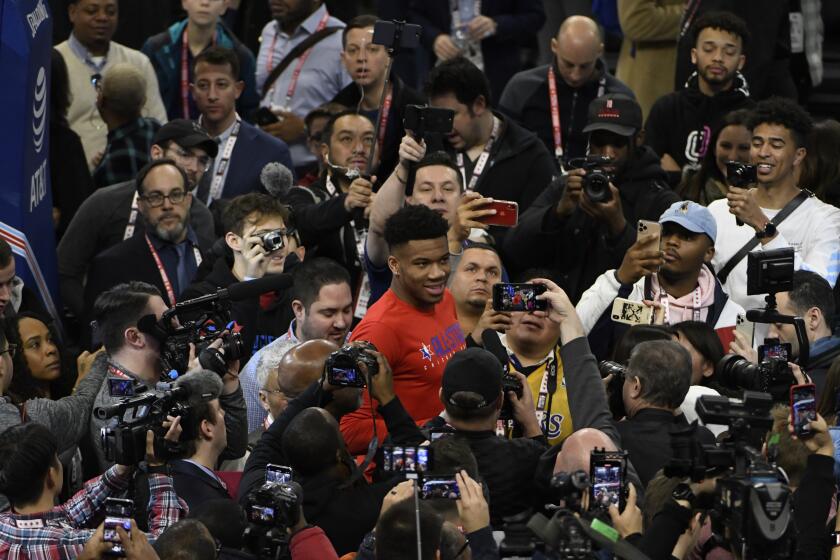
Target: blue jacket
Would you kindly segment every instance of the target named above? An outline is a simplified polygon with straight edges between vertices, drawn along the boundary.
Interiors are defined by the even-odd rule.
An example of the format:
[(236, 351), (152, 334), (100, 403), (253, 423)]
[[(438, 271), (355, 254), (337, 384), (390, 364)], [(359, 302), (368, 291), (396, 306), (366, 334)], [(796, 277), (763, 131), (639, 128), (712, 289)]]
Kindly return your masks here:
[[(279, 162), (293, 171), (293, 166), (288, 145), (283, 141), (268, 134), (243, 120), (231, 157), (222, 195), (222, 199), (230, 199), (242, 194), (253, 192), (266, 192), (260, 180), (261, 171), (266, 164), (272, 162)], [(198, 195), (206, 204), (206, 195), (209, 191), (213, 173), (212, 169), (205, 173), (199, 184)]]
[[(142, 52), (148, 56), (156, 72), (161, 95), (169, 119), (183, 118), (181, 94), (181, 71), (182, 37), (187, 24), (187, 19), (175, 23), (166, 30), (149, 38), (142, 47)], [(240, 68), (240, 78), (246, 86), (237, 103), (237, 110), (243, 118), (250, 120), (253, 112), (257, 109), (260, 99), (256, 89), (255, 79), (256, 63), (252, 52), (234, 36), (232, 32), (219, 20), (214, 45), (234, 50), (238, 56)], [(189, 100), (190, 119), (197, 120), (199, 113), (191, 94)], [(189, 81), (194, 83), (193, 62), (193, 55), (188, 51)]]

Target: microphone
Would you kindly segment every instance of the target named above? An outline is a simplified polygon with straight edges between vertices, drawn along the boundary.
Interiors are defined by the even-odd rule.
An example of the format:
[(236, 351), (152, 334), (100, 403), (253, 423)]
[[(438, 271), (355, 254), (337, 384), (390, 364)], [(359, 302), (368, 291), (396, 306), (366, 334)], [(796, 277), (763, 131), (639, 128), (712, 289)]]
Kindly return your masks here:
[(493, 354), (502, 366), (505, 373), (509, 373), (509, 360), (507, 351), (501, 341), (497, 332), (491, 329), (485, 329), (482, 333), (482, 342), (484, 349)]
[(262, 185), (270, 195), (276, 198), (281, 199), (285, 198), (294, 183), (293, 175), (289, 168), (278, 162), (268, 162), (262, 169), (260, 175), (260, 181)]
[(223, 383), (219, 375), (207, 369), (200, 369), (189, 372), (175, 380), (173, 383), (173, 393), (179, 396), (186, 397), (188, 406), (190, 406), (215, 399), (219, 397), (223, 389)]
[[(282, 273), (269, 275), (251, 281), (239, 282), (229, 285), (227, 289), (218, 291), (217, 294), (221, 300), (226, 297), (232, 301), (238, 301), (257, 297), (267, 292), (283, 290), (289, 288), (293, 285), (293, 278), (291, 274)], [(223, 291), (227, 293), (222, 294)]]

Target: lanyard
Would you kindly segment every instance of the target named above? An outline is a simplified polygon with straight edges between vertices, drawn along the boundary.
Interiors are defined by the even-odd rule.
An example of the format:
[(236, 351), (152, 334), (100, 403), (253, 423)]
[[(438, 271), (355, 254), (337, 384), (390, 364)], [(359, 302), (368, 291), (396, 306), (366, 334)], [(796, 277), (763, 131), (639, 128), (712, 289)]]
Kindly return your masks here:
[[(558, 350), (556, 346), (551, 352), (546, 359), (546, 366), (542, 378), (538, 397), (535, 404), (537, 420), (542, 429), (543, 433), (547, 436), (548, 432), (547, 420), (551, 413), (554, 395), (557, 389), (557, 378), (559, 358), (557, 354)], [(518, 372), (523, 369), (518, 359), (515, 355), (511, 355), (510, 358)]]
[[(187, 25), (184, 29), (182, 37), (181, 70), (181, 89), (182, 115), (184, 119), (191, 119), (189, 107), (189, 69), (188, 58), (189, 58)], [(215, 45), (216, 41), (214, 36), (211, 45)]]
[(553, 137), (555, 148), (555, 156), (558, 162), (562, 160), (563, 156), (562, 135), (559, 107), (559, 101), (557, 93), (556, 76), (552, 65), (549, 65), (548, 74), (549, 98), (552, 122)]
[(379, 119), (379, 133), (377, 141), (377, 147), (380, 159), (381, 159), (383, 151), (384, 141), (389, 114), (392, 103), (392, 91), (389, 91), (385, 97)]
[[(289, 109), (291, 100), (295, 92), (297, 83), (303, 66), (311, 52), (313, 47), (309, 47), (298, 59), (298, 62), (293, 72), (284, 103), (284, 108)], [(266, 67), (267, 73), (270, 74), (273, 69), (273, 64), (274, 52), (279, 32), (279, 24), (277, 24), (271, 46), (268, 52)], [(316, 33), (324, 29), (330, 17), (328, 12), (325, 12), (318, 24), (315, 30)], [(267, 96), (271, 98), (273, 91), (273, 86)]]
[(236, 143), (241, 124), (241, 119), (237, 114), (235, 122), (223, 149), (221, 158), (218, 162), (206, 203), (208, 207), (214, 199), (220, 198), (224, 187), (223, 183), (233, 150)]
[(139, 196), (136, 190), (135, 191), (133, 198), (128, 222), (125, 229), (124, 233), (123, 240), (127, 240), (133, 236), (135, 229), (135, 225), (138, 214), (138, 200)]
[[(700, 286), (695, 289), (693, 296), (692, 319), (694, 321), (701, 321), (701, 315), (702, 303)], [(660, 293), (660, 300), (664, 313), (664, 324), (669, 325), (671, 324), (670, 317), (670, 298), (666, 292), (663, 289)]]
[(171, 306), (176, 305), (176, 299), (173, 287), (169, 279), (159, 255), (154, 247), (147, 234), (146, 233), (145, 238), (153, 259), (154, 259), (166, 291)]
[(108, 363), (108, 375), (122, 379), (134, 379), (128, 375), (113, 363)]
[(489, 157), (492, 147), (499, 133), (500, 125), (500, 120), (494, 116), (494, 123), (491, 135), (477, 161), (468, 185), (466, 181), (466, 172), (464, 162), (464, 153), (460, 151), (457, 155), (457, 163), (460, 170), (468, 191), (474, 191)]

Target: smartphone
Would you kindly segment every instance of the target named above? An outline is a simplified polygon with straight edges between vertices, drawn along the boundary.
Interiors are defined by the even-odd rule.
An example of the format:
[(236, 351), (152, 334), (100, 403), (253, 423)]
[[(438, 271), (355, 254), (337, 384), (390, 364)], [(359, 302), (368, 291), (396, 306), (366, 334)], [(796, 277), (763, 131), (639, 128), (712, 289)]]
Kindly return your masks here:
[(546, 288), (543, 284), (523, 283), (516, 284), (510, 283), (498, 283), (493, 286), (493, 309), (497, 311), (508, 312), (527, 312), (547, 309), (548, 302), (544, 300), (538, 300), (537, 296), (545, 292)]
[(795, 434), (800, 437), (807, 436), (811, 433), (808, 423), (816, 419), (816, 389), (814, 384), (801, 384), (790, 387), (790, 405), (792, 413)]
[(590, 509), (598, 509), (607, 510), (611, 504), (617, 506), (619, 511), (623, 511), (625, 504), (625, 498), (624, 494), (626, 461), (622, 452), (607, 452), (594, 450), (591, 454), (590, 463)]
[(254, 114), (254, 120), (258, 126), (265, 126), (279, 122), (280, 119), (278, 117), (269, 107), (264, 106), (259, 108)]
[(639, 220), (637, 227), (637, 238), (646, 237), (650, 238), (649, 244), (654, 245), (658, 247), (660, 244), (661, 232), (662, 226), (658, 222), (646, 220)]
[(747, 320), (743, 315), (738, 314), (736, 317), (736, 323), (735, 330), (745, 337), (751, 347), (752, 347), (755, 329), (755, 323)]
[(266, 467), (265, 482), (271, 482), (286, 483), (292, 481), (293, 475), (293, 471), (291, 467), (274, 464), (268, 464)]
[(446, 499), (455, 500), (460, 499), (460, 490), (454, 475), (450, 476), (440, 476), (424, 478), (419, 491), (419, 499)]
[(134, 383), (132, 379), (124, 379), (116, 377), (108, 377), (108, 383), (109, 395), (112, 397), (131, 397), (135, 396)]
[(381, 449), (380, 460), (378, 463), (383, 471), (390, 472), (404, 472), (408, 473), (427, 472), (431, 467), (431, 451), (428, 446), (383, 446)]
[(111, 549), (107, 554), (113, 556), (125, 556), (125, 549), (119, 535), (116, 530), (117, 526), (122, 526), (124, 531), (128, 534), (130, 539), (131, 531), (131, 519), (128, 517), (117, 517), (107, 516), (104, 523), (103, 532), (103, 541), (113, 543)]
[(631, 325), (649, 325), (653, 323), (653, 318), (654, 308), (641, 302), (631, 301), (624, 298), (615, 298), (611, 313), (611, 319), (615, 322)]
[(506, 227), (515, 227), (518, 223), (518, 202), (497, 200), (482, 207), (482, 209), (495, 209), (497, 214), (482, 217), (477, 220), (490, 225)]
[(355, 367), (345, 367), (333, 366), (327, 368), (327, 378), (329, 384), (338, 387), (356, 387), (361, 388), (366, 386), (366, 380), (364, 375), (360, 370)]

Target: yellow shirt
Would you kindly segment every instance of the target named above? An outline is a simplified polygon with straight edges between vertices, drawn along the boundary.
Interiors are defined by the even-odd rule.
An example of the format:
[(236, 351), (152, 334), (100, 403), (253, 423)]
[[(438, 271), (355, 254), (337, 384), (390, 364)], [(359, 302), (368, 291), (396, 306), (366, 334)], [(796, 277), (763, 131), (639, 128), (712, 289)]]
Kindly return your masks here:
[[(539, 420), (543, 431), (546, 435), (550, 445), (555, 445), (561, 442), (573, 432), (572, 420), (569, 408), (562, 362), (560, 356), (560, 347), (558, 344), (546, 357), (542, 362), (531, 371), (527, 373), (534, 366), (522, 367), (515, 355), (510, 354), (510, 371), (518, 371), (526, 375), (529, 386), (532, 392)], [(556, 387), (552, 396), (548, 394), (550, 370), (556, 372)], [(550, 405), (550, 411), (546, 412)]]

